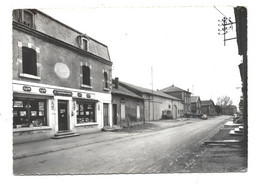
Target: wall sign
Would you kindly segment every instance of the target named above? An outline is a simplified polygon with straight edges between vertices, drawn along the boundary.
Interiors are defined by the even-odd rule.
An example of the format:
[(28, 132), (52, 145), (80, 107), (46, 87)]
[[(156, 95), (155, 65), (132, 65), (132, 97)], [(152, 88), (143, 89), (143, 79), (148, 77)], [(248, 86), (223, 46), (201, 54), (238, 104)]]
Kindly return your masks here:
[(44, 88), (39, 88), (39, 92), (42, 93), (46, 93), (46, 89)]
[(23, 86), (23, 90), (29, 92), (31, 91), (31, 87), (27, 86)]
[(71, 91), (61, 90), (53, 90), (53, 94), (57, 96), (72, 96), (72, 92)]

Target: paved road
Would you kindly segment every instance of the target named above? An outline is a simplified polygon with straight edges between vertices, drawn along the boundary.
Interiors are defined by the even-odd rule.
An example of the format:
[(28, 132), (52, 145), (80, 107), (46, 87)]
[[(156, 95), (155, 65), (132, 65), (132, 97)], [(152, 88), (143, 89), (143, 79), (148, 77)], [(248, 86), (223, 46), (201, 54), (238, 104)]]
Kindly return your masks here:
[(124, 173), (164, 173), (185, 172), (189, 172), (186, 168), (191, 164), (194, 157), (203, 152), (201, 145), (204, 141), (212, 136), (223, 125), (222, 121), (229, 117), (224, 116), (198, 121), (185, 125), (152, 132), (146, 132), (138, 133), (133, 136), (127, 136), (124, 138), (116, 139), (89, 145), (72, 148), (71, 149), (58, 151), (36, 156), (28, 157), (14, 160), (14, 174), (77, 174)]

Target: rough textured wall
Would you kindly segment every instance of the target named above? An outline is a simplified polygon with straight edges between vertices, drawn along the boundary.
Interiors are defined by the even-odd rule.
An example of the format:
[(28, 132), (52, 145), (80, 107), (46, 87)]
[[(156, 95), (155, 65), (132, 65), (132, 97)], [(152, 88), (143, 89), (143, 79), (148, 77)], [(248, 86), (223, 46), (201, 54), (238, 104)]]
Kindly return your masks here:
[[(103, 70), (107, 70), (110, 83), (112, 81), (111, 66), (105, 64), (98, 61), (69, 50), (60, 46), (47, 42), (43, 40), (27, 34), (18, 31), (14, 29), (13, 32), (13, 80), (21, 80), (46, 84), (64, 87), (79, 89), (81, 88), (81, 79), (80, 73), (82, 64), (87, 64), (85, 65), (91, 66), (92, 88), (91, 90), (94, 91), (103, 92), (104, 85), (102, 80), (104, 79)], [(18, 45), (28, 46), (29, 45), (39, 50), (37, 59), (41, 66), (40, 70), (41, 74), (41, 80), (34, 80), (23, 78), (19, 76), (19, 62), (17, 62), (22, 60), (21, 46)]]
[[(137, 125), (143, 124), (144, 118), (144, 105), (142, 101), (141, 100), (130, 97), (117, 95), (112, 95), (113, 100), (113, 104), (117, 104), (117, 124), (123, 127), (127, 127)], [(124, 98), (125, 110), (125, 119), (121, 119), (121, 107), (122, 101), (121, 103), (121, 98)], [(139, 101), (140, 111), (140, 117), (141, 118), (137, 119), (137, 101)]]

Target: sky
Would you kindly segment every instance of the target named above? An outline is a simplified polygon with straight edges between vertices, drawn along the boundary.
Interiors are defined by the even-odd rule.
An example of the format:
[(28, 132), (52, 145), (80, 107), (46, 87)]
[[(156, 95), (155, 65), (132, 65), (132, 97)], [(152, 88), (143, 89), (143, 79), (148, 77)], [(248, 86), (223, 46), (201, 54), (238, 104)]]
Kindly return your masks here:
[[(218, 97), (227, 95), (231, 97), (235, 105), (238, 105), (241, 94), (241, 80), (238, 67), (242, 59), (238, 54), (238, 50), (236, 40), (227, 41), (224, 47), (223, 35), (218, 35), (219, 21), (223, 16), (219, 11), (235, 22), (233, 7), (223, 6), (214, 8), (213, 6), (199, 7), (190, 6), (186, 7), (176, 6), (151, 7), (143, 6), (141, 7), (107, 7), (103, 8), (99, 7), (83, 8), (65, 8), (39, 9), (52, 17), (93, 38), (107, 45), (113, 65), (112, 78), (118, 77), (122, 81), (147, 88), (160, 89), (173, 85), (192, 92), (193, 95), (200, 96), (202, 100), (212, 99), (215, 103)], [(227, 38), (233, 38), (236, 34), (234, 25), (233, 29), (227, 34)]]

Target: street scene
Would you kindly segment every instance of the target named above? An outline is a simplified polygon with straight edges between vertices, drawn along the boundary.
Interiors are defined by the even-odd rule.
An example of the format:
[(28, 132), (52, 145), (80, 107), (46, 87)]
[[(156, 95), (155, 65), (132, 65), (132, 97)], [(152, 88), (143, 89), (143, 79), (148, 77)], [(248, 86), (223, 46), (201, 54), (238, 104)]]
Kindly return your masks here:
[[(160, 8), (130, 7), (107, 7), (75, 9), (12, 9), (12, 119), (13, 175), (83, 175), (126, 174), (209, 173), (246, 173), (248, 169), (247, 58), (247, 8), (243, 6), (209, 7), (165, 7)], [(195, 19), (203, 19), (205, 23), (195, 23)], [(182, 26), (177, 29), (176, 25)]]
[[(228, 142), (217, 143), (210, 145), (213, 141), (212, 137), (219, 140), (224, 137), (228, 140), (238, 140), (242, 138), (238, 137), (227, 137), (226, 132), (222, 132), (222, 137), (216, 137), (216, 133), (225, 126), (230, 117), (224, 116), (211, 118), (207, 120), (193, 119), (182, 121), (166, 121), (154, 122), (148, 125), (139, 126), (115, 132), (98, 132), (94, 134), (79, 136), (72, 142), (67, 139), (55, 140), (48, 140), (44, 142), (36, 142), (19, 145), (14, 145), (14, 172), (17, 174), (75, 174), (96, 174), (101, 173), (105, 174), (150, 173), (203, 172), (240, 172), (246, 170), (246, 159), (245, 154), (239, 144), (232, 145)], [(215, 160), (220, 155), (227, 160)], [(230, 130), (230, 127), (225, 127)]]

